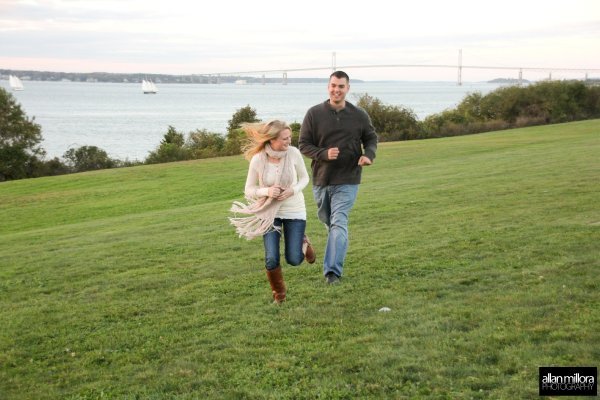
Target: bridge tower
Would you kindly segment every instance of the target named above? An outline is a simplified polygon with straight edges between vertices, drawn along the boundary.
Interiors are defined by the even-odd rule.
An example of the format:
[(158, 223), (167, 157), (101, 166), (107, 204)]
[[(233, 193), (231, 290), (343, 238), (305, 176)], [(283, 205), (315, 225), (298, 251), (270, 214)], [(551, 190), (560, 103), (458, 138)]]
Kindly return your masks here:
[(462, 49), (459, 50), (458, 63), (458, 85), (461, 86), (462, 84)]
[(332, 52), (332, 72), (335, 72), (336, 70), (336, 52)]
[(521, 67), (519, 70), (519, 81), (518, 85), (521, 86), (522, 84), (523, 76), (523, 72)]

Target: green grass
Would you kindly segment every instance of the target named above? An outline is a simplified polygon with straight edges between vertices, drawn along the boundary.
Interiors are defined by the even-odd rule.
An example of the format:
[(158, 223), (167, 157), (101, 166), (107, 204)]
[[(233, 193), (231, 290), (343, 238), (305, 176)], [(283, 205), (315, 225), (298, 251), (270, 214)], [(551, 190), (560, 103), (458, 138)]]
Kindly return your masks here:
[[(262, 260), (262, 242), (238, 239), (227, 220), (230, 202), (241, 197), (248, 163), (239, 156), (0, 183), (0, 399), (276, 399), (398, 398), (497, 399), (537, 398), (538, 366), (598, 366), (600, 358), (600, 262), (600, 120), (596, 120), (442, 139), (381, 144), (375, 165), (366, 169), (350, 225), (351, 242), (342, 285), (327, 287), (321, 275), (321, 263), (284, 268), (289, 300), (282, 306), (272, 306)], [(309, 214), (308, 232), (321, 258), (327, 232), (315, 218), (315, 207), (309, 186), (305, 192)], [(377, 312), (385, 305), (391, 312)]]

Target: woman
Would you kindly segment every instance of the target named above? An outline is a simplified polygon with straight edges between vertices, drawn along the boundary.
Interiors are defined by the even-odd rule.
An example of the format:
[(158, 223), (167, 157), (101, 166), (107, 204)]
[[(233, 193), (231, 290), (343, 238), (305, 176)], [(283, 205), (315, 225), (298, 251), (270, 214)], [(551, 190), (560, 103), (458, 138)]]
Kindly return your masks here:
[(305, 258), (310, 263), (314, 263), (316, 256), (310, 242), (305, 234), (306, 220), (306, 208), (302, 191), (308, 183), (309, 179), (302, 155), (297, 148), (290, 145), (292, 133), (290, 128), (284, 121), (274, 120), (267, 123), (243, 123), (242, 128), (247, 135), (249, 142), (245, 149), (245, 156), (250, 162), (245, 188), (245, 195), (249, 203), (234, 202), (231, 211), (235, 213), (248, 214), (248, 217), (229, 218), (240, 237), (244, 236), (249, 240), (262, 235), (264, 244), (266, 273), (272, 290), (274, 303), (285, 302), (286, 290), (280, 263), (280, 239), (283, 231), (285, 246), (285, 259), (289, 265), (300, 265)]

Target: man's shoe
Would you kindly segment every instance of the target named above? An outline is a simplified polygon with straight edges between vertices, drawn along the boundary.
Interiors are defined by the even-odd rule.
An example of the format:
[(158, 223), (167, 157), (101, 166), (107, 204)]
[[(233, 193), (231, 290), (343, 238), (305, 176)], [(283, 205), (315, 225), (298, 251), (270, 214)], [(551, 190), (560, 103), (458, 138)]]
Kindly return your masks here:
[(315, 262), (316, 258), (316, 254), (308, 237), (308, 236), (305, 235), (303, 239), (303, 244), (302, 248), (305, 259), (308, 263), (312, 264)]
[(325, 275), (326, 281), (329, 285), (333, 285), (341, 283), (340, 282), (340, 280), (338, 276), (334, 273), (332, 272), (330, 272)]

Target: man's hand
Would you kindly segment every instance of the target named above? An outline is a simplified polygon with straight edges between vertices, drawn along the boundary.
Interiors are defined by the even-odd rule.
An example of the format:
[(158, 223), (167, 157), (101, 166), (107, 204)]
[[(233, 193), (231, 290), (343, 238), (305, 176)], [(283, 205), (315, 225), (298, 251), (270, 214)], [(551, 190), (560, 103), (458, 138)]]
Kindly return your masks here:
[(328, 158), (330, 160), (336, 160), (338, 157), (340, 152), (339, 149), (340, 148), (334, 147), (333, 148), (329, 148), (327, 152)]
[(361, 156), (358, 162), (358, 165), (361, 166), (367, 166), (372, 165), (372, 160), (365, 156)]

